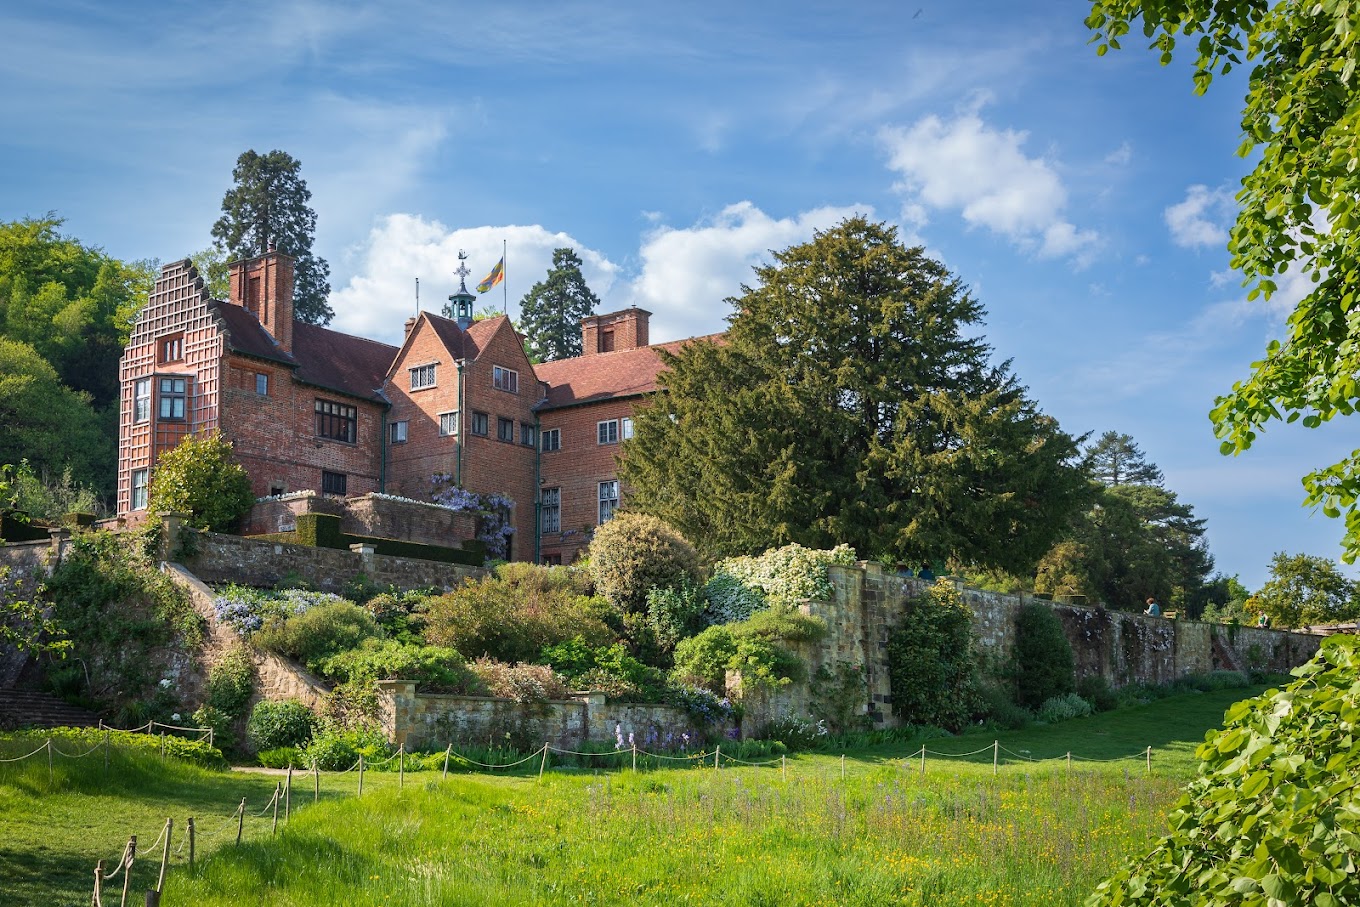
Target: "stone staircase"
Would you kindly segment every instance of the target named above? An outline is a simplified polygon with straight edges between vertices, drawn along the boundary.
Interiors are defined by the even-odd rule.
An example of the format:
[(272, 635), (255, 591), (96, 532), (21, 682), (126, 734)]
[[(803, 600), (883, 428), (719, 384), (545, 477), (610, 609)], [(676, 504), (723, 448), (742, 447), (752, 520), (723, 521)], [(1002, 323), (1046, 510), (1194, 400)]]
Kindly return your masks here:
[(0, 689), (0, 728), (47, 727), (94, 727), (99, 723), (99, 716), (91, 712), (68, 704), (52, 694), (14, 689)]

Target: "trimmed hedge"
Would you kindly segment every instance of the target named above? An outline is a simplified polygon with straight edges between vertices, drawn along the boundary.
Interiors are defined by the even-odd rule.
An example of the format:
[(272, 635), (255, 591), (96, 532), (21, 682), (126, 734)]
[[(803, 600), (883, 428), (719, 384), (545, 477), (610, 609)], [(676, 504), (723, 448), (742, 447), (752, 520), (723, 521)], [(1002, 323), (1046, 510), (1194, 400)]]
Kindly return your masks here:
[(44, 540), (50, 539), (48, 526), (15, 519), (11, 512), (0, 513), (0, 540), (7, 542), (22, 542)]
[(253, 536), (258, 540), (344, 550), (355, 544), (365, 544), (373, 546), (377, 554), (480, 567), (485, 563), (486, 543), (470, 539), (461, 542), (461, 549), (399, 540), (348, 534), (341, 531), (341, 518), (332, 514), (306, 513), (296, 517), (296, 530)]

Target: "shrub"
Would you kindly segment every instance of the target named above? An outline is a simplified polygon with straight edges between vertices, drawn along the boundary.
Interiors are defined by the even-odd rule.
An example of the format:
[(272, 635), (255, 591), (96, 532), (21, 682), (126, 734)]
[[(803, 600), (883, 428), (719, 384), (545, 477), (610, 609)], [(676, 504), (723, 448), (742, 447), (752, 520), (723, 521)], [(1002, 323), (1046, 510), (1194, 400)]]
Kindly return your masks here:
[(723, 624), (744, 620), (768, 606), (768, 600), (760, 589), (748, 585), (718, 564), (713, 575), (705, 585), (703, 590), (705, 609), (702, 616), (702, 621), (709, 624)]
[(457, 651), (446, 647), (426, 646), (369, 638), (357, 649), (350, 650), (322, 659), (319, 672), (326, 678), (348, 684), (370, 685), (379, 680), (403, 680), (413, 682), (422, 690), (476, 695), (484, 692), (484, 687)]
[(524, 703), (537, 703), (563, 699), (570, 695), (570, 687), (566, 678), (546, 666), (529, 664), (508, 664), (487, 659), (480, 659), (470, 664), (470, 668), (486, 686), (491, 696), (509, 699)]
[(942, 580), (911, 604), (889, 637), (888, 648), (889, 673), (894, 714), (912, 723), (934, 725), (957, 732), (982, 706), (977, 691), (977, 667), (972, 637), (972, 617), (952, 582)]
[(212, 744), (219, 750), (226, 751), (234, 748), (236, 740), (233, 731), (234, 720), (233, 716), (229, 715), (210, 705), (203, 705), (190, 716), (193, 724), (199, 727), (207, 727), (212, 729)]
[(1017, 702), (1025, 708), (1036, 709), (1052, 697), (1065, 695), (1075, 690), (1073, 651), (1063, 631), (1061, 621), (1049, 606), (1031, 602), (1024, 605), (1017, 616), (1014, 656), (1014, 672)]
[(1090, 716), (1093, 712), (1093, 707), (1088, 701), (1075, 693), (1069, 693), (1064, 695), (1051, 698), (1044, 702), (1038, 710), (1036, 717), (1042, 722), (1051, 723)]
[(1076, 692), (1092, 706), (1095, 711), (1109, 711), (1118, 707), (1119, 701), (1117, 694), (1102, 675), (1090, 675), (1080, 679), (1077, 683)]
[(254, 665), (244, 645), (237, 644), (229, 649), (209, 670), (206, 685), (205, 705), (220, 712), (229, 719), (242, 716), (251, 699), (254, 689)]
[(1021, 730), (1029, 724), (1033, 717), (1030, 712), (1019, 706), (1012, 699), (1010, 693), (1007, 689), (995, 683), (983, 683), (978, 686), (980, 700), (979, 715), (986, 721), (1000, 729), (1009, 730)]
[(703, 627), (703, 616), (706, 605), (704, 588), (686, 579), (676, 586), (661, 588), (654, 588), (647, 593), (647, 616), (658, 644), (664, 651), (672, 652), (680, 640), (697, 634)]
[(149, 512), (172, 511), (190, 514), (189, 523), (198, 528), (216, 531), (233, 531), (255, 502), (247, 473), (232, 457), (232, 443), (217, 433), (187, 436), (174, 448), (160, 455), (151, 477), (148, 504)]
[(390, 756), (392, 749), (378, 729), (371, 724), (348, 729), (328, 728), (317, 734), (303, 750), (301, 756), (307, 766), (326, 771), (345, 771), (355, 766), (361, 753), (368, 760), (379, 760)]
[(257, 755), (257, 760), (260, 765), (269, 768), (280, 769), (307, 765), (301, 750), (293, 746), (286, 746), (260, 751)]
[(247, 725), (247, 739), (256, 752), (284, 747), (297, 747), (306, 744), (312, 737), (317, 721), (316, 717), (304, 704), (297, 700), (270, 701), (261, 699), (253, 709)]
[(586, 578), (567, 568), (551, 568), (525, 564), (502, 564), (491, 577), (467, 581), (450, 593), (428, 600), (425, 637), (432, 644), (449, 647), (471, 658), (484, 658), (513, 663), (535, 660), (544, 648), (581, 636), (589, 645), (610, 645), (617, 635), (601, 618), (608, 605), (585, 594)]
[(751, 688), (780, 686), (805, 677), (806, 668), (801, 659), (780, 644), (784, 642), (813, 642), (826, 632), (825, 623), (817, 618), (784, 608), (771, 608), (745, 621), (712, 626), (696, 636), (681, 641), (676, 648), (673, 676), (677, 682), (697, 685), (718, 693), (725, 691), (725, 675), (728, 670), (741, 672), (744, 687)]
[(759, 610), (770, 605), (791, 609), (808, 600), (826, 601), (833, 595), (827, 568), (833, 565), (849, 565), (855, 562), (855, 551), (845, 544), (829, 550), (809, 549), (797, 544), (791, 544), (754, 557), (737, 557), (724, 560), (716, 565), (713, 579), (705, 589), (710, 604), (706, 615), (709, 623), (721, 623), (746, 619)]
[(670, 686), (663, 700), (668, 704), (681, 708), (695, 721), (701, 725), (711, 725), (731, 721), (735, 716), (735, 709), (727, 698), (720, 698), (709, 690), (684, 684)]
[(372, 616), (359, 606), (342, 600), (323, 604), (285, 618), (270, 618), (254, 636), (256, 644), (270, 651), (299, 661), (318, 672), (326, 658), (356, 647), (366, 639), (377, 636), (380, 631)]
[(648, 593), (654, 588), (682, 587), (686, 584), (695, 584), (699, 581), (698, 557), (692, 545), (676, 530), (656, 517), (640, 514), (620, 513), (597, 529), (589, 547), (591, 567), (598, 591), (615, 607), (624, 612), (641, 612), (646, 610)]
[(721, 691), (725, 689), (725, 675), (729, 665), (736, 652), (736, 644), (729, 625), (714, 625), (696, 636), (679, 641), (675, 653), (675, 664), (671, 675), (681, 682), (705, 688), (711, 691)]

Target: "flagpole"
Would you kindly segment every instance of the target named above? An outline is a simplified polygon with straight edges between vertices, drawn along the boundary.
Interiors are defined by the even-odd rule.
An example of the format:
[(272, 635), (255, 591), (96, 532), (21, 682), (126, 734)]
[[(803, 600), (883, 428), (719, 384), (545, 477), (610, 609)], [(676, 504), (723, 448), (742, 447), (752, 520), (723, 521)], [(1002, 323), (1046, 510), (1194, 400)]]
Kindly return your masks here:
[(502, 275), (503, 297), (503, 314), (508, 315), (508, 283), (505, 274), (506, 265), (505, 261), (507, 248), (506, 241), (503, 237)]

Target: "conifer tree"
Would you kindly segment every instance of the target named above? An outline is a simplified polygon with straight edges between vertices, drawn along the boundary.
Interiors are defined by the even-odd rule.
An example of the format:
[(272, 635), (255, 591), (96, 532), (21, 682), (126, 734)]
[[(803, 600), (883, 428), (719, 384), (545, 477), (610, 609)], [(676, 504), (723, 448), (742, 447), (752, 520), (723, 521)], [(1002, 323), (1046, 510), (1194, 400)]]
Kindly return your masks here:
[(594, 312), (599, 303), (598, 297), (590, 290), (580, 270), (582, 261), (571, 248), (558, 248), (553, 252), (553, 265), (544, 280), (535, 284), (521, 301), (520, 329), (524, 336), (529, 355), (537, 361), (551, 361), (582, 355), (580, 321)]

